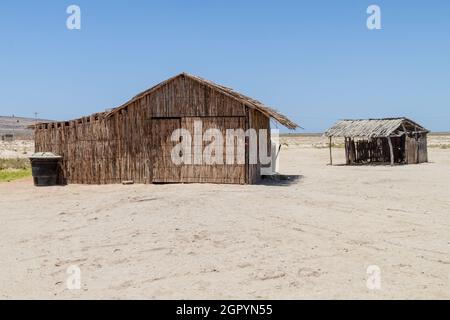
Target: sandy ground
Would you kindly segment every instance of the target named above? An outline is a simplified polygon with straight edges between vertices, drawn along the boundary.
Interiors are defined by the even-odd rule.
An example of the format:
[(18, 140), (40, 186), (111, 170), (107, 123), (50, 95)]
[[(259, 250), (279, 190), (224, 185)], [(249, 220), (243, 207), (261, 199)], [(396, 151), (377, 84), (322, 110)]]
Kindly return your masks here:
[(0, 141), (0, 158), (24, 158), (28, 157), (32, 155), (34, 151), (34, 141), (28, 140), (17, 140), (10, 142), (4, 141)]
[[(450, 150), (430, 148), (430, 164), (404, 166), (367, 166), (363, 167), (327, 166), (329, 150), (310, 147), (311, 140), (306, 143), (292, 143), (282, 151), (281, 173), (300, 176), (298, 180), (289, 184), (268, 183), (264, 185), (132, 185), (90, 186), (72, 185), (64, 187), (34, 188), (30, 179), (0, 185), (0, 298), (177, 298), (190, 299), (231, 298), (312, 299), (371, 298), (376, 299), (409, 298), (450, 299)], [(369, 290), (366, 285), (367, 267), (377, 265), (381, 272), (381, 290)], [(67, 290), (67, 267), (77, 265), (81, 271), (81, 290)], [(333, 151), (338, 162), (343, 161), (343, 148)]]

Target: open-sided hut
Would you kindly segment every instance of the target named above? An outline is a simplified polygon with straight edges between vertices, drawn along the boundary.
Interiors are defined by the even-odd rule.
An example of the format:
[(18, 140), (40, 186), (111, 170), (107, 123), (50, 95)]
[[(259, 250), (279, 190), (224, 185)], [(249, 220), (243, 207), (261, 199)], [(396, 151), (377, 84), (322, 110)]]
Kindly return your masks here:
[(415, 122), (405, 118), (386, 118), (384, 119), (350, 120), (339, 121), (332, 127), (326, 131), (325, 135), (330, 138), (330, 161), (332, 165), (332, 138), (339, 137), (345, 139), (345, 146), (346, 164), (386, 163), (395, 164), (414, 164), (428, 162), (427, 147), (427, 135), (429, 131)]
[(170, 153), (173, 145), (171, 134), (177, 128), (187, 129), (192, 132), (195, 120), (202, 120), (203, 132), (210, 128), (220, 129), (224, 135), (227, 129), (270, 129), (270, 118), (293, 130), (297, 125), (275, 110), (264, 105), (260, 102), (236, 92), (231, 89), (192, 75), (182, 73), (159, 84), (139, 94), (123, 105), (112, 110), (70, 121), (62, 122), (40, 123), (35, 126), (35, 142), (36, 152), (52, 152), (61, 156), (61, 175), (65, 183), (94, 184), (108, 184), (129, 181), (136, 183), (192, 183), (196, 182), (250, 184), (255, 183), (259, 180), (261, 163), (249, 163), (248, 158), (248, 137), (246, 138), (245, 163), (205, 165), (200, 164), (185, 164), (177, 165), (172, 162)]

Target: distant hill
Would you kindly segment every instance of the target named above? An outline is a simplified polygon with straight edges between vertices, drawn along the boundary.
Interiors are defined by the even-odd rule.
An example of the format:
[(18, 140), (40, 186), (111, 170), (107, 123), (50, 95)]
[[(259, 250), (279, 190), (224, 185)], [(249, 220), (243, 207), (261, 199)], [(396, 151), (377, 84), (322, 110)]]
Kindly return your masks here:
[[(33, 136), (33, 130), (28, 128), (28, 126), (33, 125), (36, 121), (34, 118), (16, 117), (0, 116), (0, 135), (9, 134), (14, 134), (15, 138), (26, 139), (31, 139)], [(49, 120), (37, 119), (37, 123), (38, 122), (49, 122)]]

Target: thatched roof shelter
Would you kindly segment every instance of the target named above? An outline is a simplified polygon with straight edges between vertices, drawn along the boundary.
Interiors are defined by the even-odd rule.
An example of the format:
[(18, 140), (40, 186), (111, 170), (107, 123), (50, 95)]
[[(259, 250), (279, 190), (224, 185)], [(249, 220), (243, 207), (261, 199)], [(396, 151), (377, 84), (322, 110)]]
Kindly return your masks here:
[(390, 162), (392, 166), (394, 163), (402, 163), (406, 164), (427, 162), (427, 134), (429, 131), (422, 126), (411, 120), (404, 117), (398, 118), (370, 119), (346, 120), (341, 120), (336, 123), (329, 129), (325, 132), (325, 136), (330, 137), (330, 162), (332, 165), (332, 138), (337, 137), (345, 138), (345, 152), (347, 164), (379, 163)]
[(418, 132), (425, 133), (429, 132), (428, 130), (411, 120), (404, 117), (399, 118), (370, 119), (348, 120), (343, 120), (339, 121), (326, 131), (325, 135), (329, 137), (366, 138), (397, 136), (404, 134), (404, 132)]

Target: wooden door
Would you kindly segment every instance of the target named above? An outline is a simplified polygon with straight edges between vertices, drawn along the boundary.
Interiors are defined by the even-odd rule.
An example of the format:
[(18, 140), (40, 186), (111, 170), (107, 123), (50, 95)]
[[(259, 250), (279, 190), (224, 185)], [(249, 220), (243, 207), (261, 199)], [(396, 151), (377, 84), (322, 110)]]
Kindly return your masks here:
[(171, 156), (172, 150), (178, 142), (171, 141), (171, 137), (174, 130), (179, 129), (181, 125), (181, 118), (154, 118), (152, 121), (152, 148), (153, 170), (152, 182), (157, 183), (176, 183), (180, 182), (181, 166), (173, 163)]
[[(226, 142), (226, 129), (241, 129), (245, 130), (245, 117), (186, 117), (182, 119), (182, 127), (191, 133), (193, 140), (195, 134), (205, 134), (206, 130), (214, 128), (219, 129), (223, 137), (223, 150), (222, 163), (212, 164), (206, 164), (203, 160), (201, 164), (182, 165), (181, 170), (181, 181), (187, 183), (208, 183), (231, 184), (245, 184), (245, 163), (239, 164), (237, 160), (238, 146), (237, 140), (233, 153), (234, 157), (232, 164), (226, 164), (227, 155)], [(195, 132), (194, 127), (195, 120), (202, 122), (202, 133)], [(203, 141), (198, 151), (201, 153), (210, 142)], [(245, 139), (241, 144), (244, 148), (241, 152), (245, 152)], [(192, 149), (196, 148), (193, 142)]]

